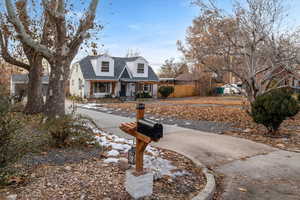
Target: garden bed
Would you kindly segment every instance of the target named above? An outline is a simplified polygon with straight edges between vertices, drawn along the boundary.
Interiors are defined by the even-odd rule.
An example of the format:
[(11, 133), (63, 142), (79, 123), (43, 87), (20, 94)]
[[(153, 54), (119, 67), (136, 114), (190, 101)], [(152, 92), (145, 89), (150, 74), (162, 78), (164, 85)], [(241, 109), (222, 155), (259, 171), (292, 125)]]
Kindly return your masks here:
[[(15, 166), (23, 172), (19, 175), (11, 178), (13, 184), (7, 187), (0, 189), (0, 198), (10, 197), (22, 200), (29, 199), (97, 199), (126, 200), (131, 198), (124, 188), (125, 171), (130, 167), (126, 161), (128, 150), (133, 146), (133, 141), (122, 138), (106, 133), (101, 130), (94, 128), (96, 136), (96, 140), (102, 147), (98, 149), (92, 145), (83, 148), (51, 149), (45, 152), (27, 155), (19, 162)], [(201, 191), (204, 187), (206, 182), (205, 177), (201, 170), (195, 166), (192, 161), (183, 156), (173, 152), (148, 146), (146, 150), (145, 161), (145, 168), (152, 171), (155, 177), (154, 186), (154, 192), (152, 196), (145, 199), (190, 199)]]

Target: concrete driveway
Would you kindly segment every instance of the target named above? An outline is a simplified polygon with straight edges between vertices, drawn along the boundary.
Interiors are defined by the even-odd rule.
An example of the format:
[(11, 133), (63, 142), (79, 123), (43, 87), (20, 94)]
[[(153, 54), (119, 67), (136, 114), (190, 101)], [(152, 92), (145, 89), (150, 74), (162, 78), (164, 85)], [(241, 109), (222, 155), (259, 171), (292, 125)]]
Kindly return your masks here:
[[(190, 129), (165, 125), (164, 128), (164, 138), (158, 143), (154, 145), (174, 151), (193, 158), (210, 167), (217, 173), (221, 173), (225, 175), (225, 190), (221, 198), (225, 200), (264, 200), (268, 199), (277, 200), (300, 200), (300, 154), (296, 153), (279, 150), (266, 145), (239, 138), (198, 131)], [(118, 129), (119, 123), (133, 121), (134, 119), (127, 118), (96, 111), (89, 110), (78, 108), (77, 112), (88, 116), (94, 119), (99, 126), (110, 132), (122, 137), (131, 138), (128, 136)]]

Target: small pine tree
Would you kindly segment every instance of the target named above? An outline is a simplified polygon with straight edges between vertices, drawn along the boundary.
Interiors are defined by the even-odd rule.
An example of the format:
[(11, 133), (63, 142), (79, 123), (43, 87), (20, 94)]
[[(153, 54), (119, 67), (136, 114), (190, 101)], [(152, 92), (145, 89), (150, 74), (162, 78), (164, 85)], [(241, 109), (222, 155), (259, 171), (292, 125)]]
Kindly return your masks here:
[(291, 92), (285, 89), (278, 89), (257, 97), (257, 99), (252, 103), (251, 108), (251, 115), (253, 119), (256, 123), (262, 124), (268, 129), (269, 133), (276, 134), (282, 122), (289, 117), (295, 116), (299, 112), (299, 108), (298, 103), (292, 96)]

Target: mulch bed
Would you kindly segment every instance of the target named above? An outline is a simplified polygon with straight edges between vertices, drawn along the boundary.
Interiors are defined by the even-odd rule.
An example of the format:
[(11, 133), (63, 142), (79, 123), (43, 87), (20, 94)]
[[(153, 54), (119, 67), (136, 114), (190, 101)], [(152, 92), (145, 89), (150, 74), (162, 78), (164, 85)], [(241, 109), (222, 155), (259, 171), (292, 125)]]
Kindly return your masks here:
[[(102, 153), (96, 154), (93, 148), (89, 154), (87, 149), (81, 153), (77, 149), (72, 154), (72, 150), (53, 150), (50, 152), (44, 152), (31, 158), (29, 162), (25, 162), (27, 168), (18, 163), (18, 168), (27, 169), (23, 173), (26, 177), (19, 178), (16, 184), (0, 190), (0, 199), (10, 194), (16, 194), (18, 200), (53, 199), (57, 200), (64, 199), (75, 199), (86, 200), (90, 199), (119, 200), (126, 200), (132, 199), (125, 190), (124, 186), (125, 170), (121, 168), (119, 164), (105, 163), (103, 160)], [(177, 177), (164, 176), (160, 179), (154, 182), (154, 195), (143, 199), (172, 199), (179, 200), (190, 199), (203, 189), (206, 182), (201, 169), (195, 167), (193, 163), (185, 157), (171, 151), (161, 150), (163, 153), (162, 158), (170, 160), (179, 169), (188, 171), (191, 174)], [(81, 155), (80, 159), (74, 158), (74, 155)], [(57, 155), (58, 161), (54, 155)], [(31, 163), (31, 167), (27, 166)]]

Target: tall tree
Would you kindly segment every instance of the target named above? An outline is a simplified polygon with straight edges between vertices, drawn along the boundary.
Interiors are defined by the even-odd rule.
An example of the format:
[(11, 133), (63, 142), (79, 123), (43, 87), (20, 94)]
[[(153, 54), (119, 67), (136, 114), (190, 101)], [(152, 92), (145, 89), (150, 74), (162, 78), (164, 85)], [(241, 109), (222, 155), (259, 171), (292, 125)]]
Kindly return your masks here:
[[(51, 27), (45, 34), (47, 39), (45, 44), (33, 38), (27, 33), (16, 12), (11, 0), (5, 0), (6, 9), (10, 21), (13, 23), (21, 41), (43, 56), (49, 62), (51, 70), (45, 108), (45, 113), (50, 117), (55, 117), (65, 115), (65, 86), (67, 82), (70, 71), (70, 65), (84, 40), (90, 37), (89, 30), (93, 28), (96, 10), (99, 0), (91, 0), (88, 8), (84, 16), (80, 21), (78, 27), (74, 26), (68, 19), (68, 15), (71, 11), (66, 6), (66, 2), (63, 0), (43, 0), (43, 8), (45, 16), (44, 26)], [(26, 8), (27, 1), (23, 0)]]
[[(41, 113), (44, 107), (44, 103), (42, 91), (42, 82), (43, 68), (42, 63), (43, 57), (37, 52), (32, 48), (24, 43), (17, 42), (17, 36), (12, 29), (13, 29), (7, 17), (8, 16), (1, 15), (0, 35), (0, 39), (1, 55), (6, 62), (19, 67), (28, 71), (27, 102), (24, 111), (27, 114), (34, 114)], [(23, 25), (25, 30), (27, 34), (30, 34), (30, 29), (34, 29), (37, 24), (35, 20), (31, 27), (29, 21), (30, 20), (27, 14), (24, 1), (17, 1), (16, 4), (17, 9), (20, 20)], [(13, 44), (14, 48), (12, 48), (15, 53), (12, 54), (9, 50), (12, 46), (10, 44), (10, 40)], [(31, 35), (33, 37), (42, 37), (36, 32)]]
[(165, 60), (165, 62), (161, 67), (159, 72), (159, 76), (162, 78), (175, 78), (181, 74), (189, 72), (189, 69), (187, 63), (183, 61), (179, 62), (175, 62), (175, 60), (176, 59), (173, 58)]
[(179, 49), (183, 52), (187, 59), (196, 64), (202, 63), (211, 69), (216, 69), (216, 72), (221, 71), (231, 72), (242, 81), (246, 88), (246, 95), (251, 102), (255, 100), (257, 96), (279, 87), (286, 87), (283, 81), (294, 75), (296, 62), (297, 48), (296, 44), (299, 38), (297, 32), (288, 33), (290, 31), (281, 26), (283, 21), (287, 19), (283, 11), (283, 0), (248, 0), (235, 3), (233, 13), (228, 14), (223, 10), (217, 7), (215, 2), (212, 0), (205, 1), (199, 0), (195, 2), (200, 7), (200, 15), (193, 21), (193, 25), (189, 28), (186, 41), (187, 45), (185, 46), (179, 43)]

